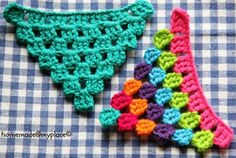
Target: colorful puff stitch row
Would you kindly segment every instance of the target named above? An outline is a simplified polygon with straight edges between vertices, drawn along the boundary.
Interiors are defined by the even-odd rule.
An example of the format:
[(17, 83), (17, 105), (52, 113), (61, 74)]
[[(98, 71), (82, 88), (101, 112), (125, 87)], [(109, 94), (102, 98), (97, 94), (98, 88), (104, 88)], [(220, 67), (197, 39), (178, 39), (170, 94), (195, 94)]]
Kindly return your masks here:
[(191, 145), (197, 148), (200, 153), (210, 148), (215, 144), (221, 148), (227, 148), (231, 143), (233, 136), (233, 130), (229, 127), (219, 118), (215, 115), (212, 109), (207, 103), (199, 84), (193, 58), (190, 47), (189, 18), (186, 12), (181, 9), (175, 9), (172, 14), (171, 21), (171, 31), (165, 29), (160, 31), (155, 34), (153, 39), (155, 48), (150, 48), (145, 52), (144, 59), (145, 62), (137, 65), (134, 70), (134, 79), (127, 80), (124, 84), (123, 90), (112, 97), (110, 102), (112, 107), (102, 110), (99, 118), (103, 127), (118, 126), (118, 131), (123, 132), (135, 130), (137, 135), (151, 135), (156, 139), (158, 143), (163, 144), (173, 141), (182, 146)]

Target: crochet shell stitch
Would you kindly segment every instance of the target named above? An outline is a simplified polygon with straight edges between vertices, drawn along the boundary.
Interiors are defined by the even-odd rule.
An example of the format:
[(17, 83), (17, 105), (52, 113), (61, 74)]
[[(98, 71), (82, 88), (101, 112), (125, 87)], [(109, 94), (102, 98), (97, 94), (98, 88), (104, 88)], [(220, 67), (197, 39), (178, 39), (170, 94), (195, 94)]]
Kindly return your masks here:
[[(113, 109), (121, 112), (121, 115), (132, 115), (132, 119), (127, 119), (123, 120), (123, 117), (117, 117), (118, 121), (112, 120), (118, 128), (122, 127), (123, 131), (135, 131), (138, 136), (146, 135), (151, 136), (156, 140), (158, 144), (164, 145), (171, 141), (175, 142), (181, 146), (193, 145), (199, 152), (203, 152), (215, 145), (221, 148), (228, 148), (233, 138), (233, 130), (227, 125), (216, 115), (204, 96), (203, 92), (198, 80), (197, 72), (195, 67), (194, 60), (190, 45), (189, 16), (183, 9), (177, 8), (173, 11), (171, 18), (171, 26), (170, 31), (166, 29), (160, 31), (155, 34), (153, 39), (155, 48), (150, 48), (145, 52), (144, 59), (145, 63), (141, 63), (136, 66), (134, 70), (134, 78), (125, 82), (123, 91), (118, 94), (122, 94), (122, 102), (117, 102), (117, 93), (112, 98), (111, 105)], [(100, 122), (104, 128), (104, 123), (115, 117), (107, 117), (106, 109), (103, 109), (100, 114)]]
[(126, 51), (135, 48), (137, 43), (137, 36), (141, 36), (144, 31), (146, 23), (146, 19), (152, 15), (153, 11), (152, 5), (144, 0), (137, 0), (136, 2), (120, 9), (113, 9), (101, 11), (73, 12), (65, 12), (67, 13), (45, 11), (45, 12), (35, 9), (22, 6), (16, 3), (12, 3), (5, 7), (3, 15), (6, 21), (16, 26), (16, 35), (19, 42), (26, 45), (30, 55), (37, 58), (41, 69), (49, 71), (52, 79), (54, 83), (58, 83), (63, 85), (63, 91), (66, 96), (72, 96), (74, 99), (74, 106), (76, 110), (83, 111), (88, 111), (93, 109), (94, 105), (94, 101), (93, 96), (104, 90), (104, 79), (108, 79), (112, 77), (114, 73), (114, 66), (118, 66), (125, 62), (126, 55)]

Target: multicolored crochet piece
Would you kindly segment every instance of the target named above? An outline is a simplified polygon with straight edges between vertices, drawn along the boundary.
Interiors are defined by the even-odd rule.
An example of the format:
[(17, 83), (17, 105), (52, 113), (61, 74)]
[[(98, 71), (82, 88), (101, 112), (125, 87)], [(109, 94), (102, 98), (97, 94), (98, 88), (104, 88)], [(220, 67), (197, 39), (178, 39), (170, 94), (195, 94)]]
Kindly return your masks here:
[(137, 135), (150, 135), (155, 138), (158, 144), (166, 144), (171, 141), (173, 141), (182, 146), (193, 145), (200, 153), (215, 145), (221, 148), (227, 148), (230, 144), (233, 138), (233, 130), (228, 126), (216, 115), (204, 96), (202, 89), (200, 85), (195, 67), (193, 55), (191, 49), (189, 23), (189, 17), (184, 10), (178, 8), (173, 11), (171, 18), (171, 26), (170, 31), (166, 29), (157, 32), (154, 36), (154, 48), (149, 48), (145, 53), (144, 58), (145, 62), (137, 65), (134, 70), (134, 79), (127, 80), (124, 84), (123, 90), (113, 96), (110, 103), (112, 107), (102, 110), (99, 118), (103, 127), (109, 127), (117, 124), (119, 132), (123, 132), (135, 130)]
[(121, 9), (113, 9), (105, 11), (75, 12), (60, 13), (58, 12), (45, 12), (35, 9), (24, 7), (14, 3), (9, 4), (5, 9), (3, 15), (6, 21), (16, 26), (16, 34), (19, 42), (26, 45), (30, 55), (37, 58), (41, 69), (49, 71), (53, 82), (63, 84), (63, 90), (65, 95), (74, 97), (74, 106), (76, 110), (88, 111), (94, 107), (94, 101), (93, 96), (104, 90), (104, 80), (112, 77), (114, 73), (114, 67), (124, 63), (126, 56), (126, 51), (135, 48), (137, 43), (137, 36), (141, 36), (144, 31), (146, 23), (146, 18), (150, 17), (153, 13), (153, 9), (150, 3), (143, 0), (137, 0), (136, 2)]

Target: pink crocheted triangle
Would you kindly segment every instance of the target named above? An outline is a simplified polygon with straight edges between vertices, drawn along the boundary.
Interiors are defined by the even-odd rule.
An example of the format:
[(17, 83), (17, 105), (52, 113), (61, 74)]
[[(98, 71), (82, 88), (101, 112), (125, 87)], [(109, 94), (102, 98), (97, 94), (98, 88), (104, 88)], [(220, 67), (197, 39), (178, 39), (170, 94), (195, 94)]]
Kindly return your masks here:
[(99, 118), (103, 127), (108, 127), (113, 125), (117, 125), (120, 132), (131, 131), (135, 130), (138, 136), (146, 135), (154, 137), (158, 144), (165, 144), (169, 141), (173, 141), (182, 146), (191, 145), (197, 148), (200, 153), (215, 145), (221, 148), (228, 148), (233, 139), (234, 131), (220, 119), (215, 113), (212, 108), (208, 103), (204, 95), (198, 79), (197, 71), (195, 65), (193, 54), (191, 50), (189, 22), (189, 17), (186, 11), (178, 8), (173, 11), (171, 18), (171, 26), (170, 31), (165, 29), (156, 33), (154, 37), (154, 42), (155, 48), (149, 48), (144, 55), (145, 63), (141, 63), (136, 66), (134, 70), (134, 79), (129, 80), (124, 83), (124, 87), (122, 91), (112, 97), (111, 102), (111, 108), (103, 109)]

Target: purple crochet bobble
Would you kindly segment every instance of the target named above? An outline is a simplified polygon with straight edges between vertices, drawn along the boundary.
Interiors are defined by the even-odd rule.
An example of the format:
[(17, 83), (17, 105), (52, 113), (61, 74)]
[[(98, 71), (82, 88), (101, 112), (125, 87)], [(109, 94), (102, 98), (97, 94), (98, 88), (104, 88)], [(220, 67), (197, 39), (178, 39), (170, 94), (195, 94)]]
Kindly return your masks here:
[(158, 143), (166, 144), (170, 140), (172, 135), (174, 134), (175, 130), (175, 129), (172, 125), (166, 124), (159, 124), (154, 128), (153, 133), (153, 134)]
[(148, 99), (152, 98), (155, 94), (157, 90), (152, 84), (148, 83), (144, 83), (140, 89), (139, 92), (139, 97), (144, 99)]
[(151, 120), (156, 121), (156, 120), (161, 118), (164, 112), (164, 108), (163, 107), (158, 105), (159, 104), (150, 103), (149, 102), (148, 107), (146, 111), (147, 115), (147, 118)]
[(151, 72), (152, 66), (145, 63), (140, 63), (138, 64), (137, 64), (134, 70), (134, 78), (138, 80), (140, 80), (144, 78), (148, 73), (149, 75), (150, 70)]

